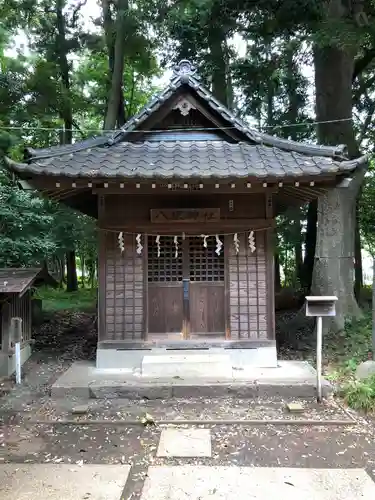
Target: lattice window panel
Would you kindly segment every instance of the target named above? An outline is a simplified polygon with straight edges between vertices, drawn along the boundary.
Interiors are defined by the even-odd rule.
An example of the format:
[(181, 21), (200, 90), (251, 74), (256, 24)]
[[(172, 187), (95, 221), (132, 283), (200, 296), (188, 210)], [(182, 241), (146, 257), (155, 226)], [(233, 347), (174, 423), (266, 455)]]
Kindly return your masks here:
[(160, 256), (158, 256), (158, 249), (155, 236), (149, 236), (148, 241), (148, 282), (175, 282), (182, 281), (183, 275), (183, 265), (182, 260), (181, 237), (179, 241), (178, 255), (176, 259), (176, 249), (173, 237), (165, 236), (160, 236)]
[(256, 251), (252, 253), (249, 249), (247, 235), (239, 235), (240, 245), (238, 254), (235, 250), (232, 237), (227, 238), (230, 297), (230, 321), (231, 335), (232, 339), (256, 340), (255, 339), (265, 340), (269, 338), (268, 314), (269, 314), (267, 303), (269, 290), (267, 288), (267, 261), (265, 231), (258, 231), (255, 236), (256, 246)]
[(220, 256), (216, 254), (216, 239), (210, 236), (207, 240), (207, 248), (203, 247), (203, 238), (189, 238), (189, 262), (190, 280), (196, 282), (220, 282), (224, 281), (224, 244), (221, 250)]
[(105, 274), (104, 281), (106, 289), (104, 297), (99, 294), (99, 299), (105, 308), (105, 323), (99, 332), (100, 340), (139, 340), (143, 337), (144, 326), (143, 303), (144, 294), (143, 255), (138, 255), (136, 251), (136, 241), (134, 235), (124, 235), (124, 252), (119, 251), (116, 233), (110, 233), (105, 236)]

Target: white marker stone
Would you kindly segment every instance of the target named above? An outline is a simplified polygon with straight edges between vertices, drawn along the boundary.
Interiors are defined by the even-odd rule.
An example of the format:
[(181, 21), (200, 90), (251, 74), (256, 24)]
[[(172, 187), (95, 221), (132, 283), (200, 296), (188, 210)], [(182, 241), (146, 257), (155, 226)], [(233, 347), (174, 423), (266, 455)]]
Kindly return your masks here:
[(209, 429), (185, 429), (170, 428), (162, 430), (161, 436), (157, 453), (157, 457), (211, 457), (211, 437)]

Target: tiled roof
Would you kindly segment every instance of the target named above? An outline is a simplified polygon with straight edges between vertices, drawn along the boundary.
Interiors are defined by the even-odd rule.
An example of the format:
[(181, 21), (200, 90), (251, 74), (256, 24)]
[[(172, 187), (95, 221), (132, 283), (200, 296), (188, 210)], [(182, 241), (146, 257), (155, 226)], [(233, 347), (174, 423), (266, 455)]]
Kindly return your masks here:
[(181, 87), (187, 86), (194, 91), (207, 103), (212, 110), (220, 114), (223, 119), (225, 120), (254, 144), (273, 146), (289, 151), (299, 152), (303, 154), (344, 158), (347, 149), (345, 145), (330, 146), (326, 146), (302, 143), (281, 138), (264, 133), (259, 132), (240, 119), (231, 111), (216, 99), (201, 83), (199, 77), (195, 76), (196, 69), (189, 61), (183, 60), (174, 68), (174, 75), (167, 87), (144, 107), (140, 112), (129, 120), (118, 132), (113, 139), (115, 141), (123, 140), (127, 133), (135, 129), (152, 114), (156, 111)]
[[(58, 146), (37, 150), (29, 149), (27, 163), (19, 164), (5, 159), (10, 169), (20, 173), (40, 175), (122, 178), (239, 178), (251, 177), (264, 178), (296, 177), (304, 175), (337, 174), (352, 171), (360, 164), (367, 161), (366, 156), (350, 162), (346, 158), (346, 146), (322, 146), (295, 142), (258, 132), (239, 119), (216, 99), (208, 90), (203, 87), (195, 73), (195, 68), (187, 61), (182, 61), (175, 69), (174, 75), (166, 89), (149, 102), (137, 115), (132, 118), (118, 131), (66, 146)], [(192, 93), (199, 98), (213, 111), (219, 114), (228, 126), (236, 131), (242, 141), (234, 144), (225, 141), (180, 139), (164, 141), (164, 136), (159, 139), (139, 144), (130, 142), (134, 131), (152, 114), (153, 114), (180, 89)]]
[(155, 179), (190, 178), (202, 179), (213, 178), (274, 178), (308, 176), (343, 173), (353, 170), (357, 165), (357, 161), (336, 161), (331, 158), (315, 156), (309, 157), (295, 152), (285, 151), (280, 148), (243, 143), (232, 143), (219, 141), (176, 141), (135, 143), (121, 142), (105, 147), (95, 147), (71, 153), (67, 152), (38, 159), (28, 164), (20, 164), (12, 163), (11, 167), (14, 171), (72, 177), (139, 178)]

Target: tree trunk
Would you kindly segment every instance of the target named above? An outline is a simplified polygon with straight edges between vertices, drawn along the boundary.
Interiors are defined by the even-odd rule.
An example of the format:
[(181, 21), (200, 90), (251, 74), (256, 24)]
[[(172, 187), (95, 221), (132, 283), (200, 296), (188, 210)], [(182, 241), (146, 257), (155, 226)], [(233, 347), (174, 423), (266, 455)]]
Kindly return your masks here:
[(209, 35), (209, 45), (211, 64), (212, 88), (212, 93), (220, 102), (226, 106), (229, 105), (227, 82), (227, 73), (226, 56), (224, 48), (225, 42), (225, 36), (223, 30), (219, 27), (217, 28), (212, 28)]
[(65, 263), (64, 258), (58, 257), (59, 270), (60, 284), (61, 289), (66, 282), (65, 275)]
[(79, 256), (81, 270), (81, 274), (82, 288), (86, 287), (85, 286), (85, 257), (81, 252)]
[[(106, 114), (104, 122), (104, 130), (113, 130), (118, 122), (123, 122), (123, 109), (120, 114), (120, 107), (123, 103), (122, 93), (123, 91), (123, 80), (124, 62), (126, 42), (126, 17), (128, 9), (128, 0), (118, 0), (117, 5), (117, 17), (114, 26), (109, 27), (111, 33), (106, 33), (107, 42), (113, 43), (113, 52), (110, 44), (108, 48), (109, 52), (109, 64), (111, 76), (111, 80), (110, 89), (107, 101), (107, 105)], [(108, 7), (108, 1), (102, 1), (103, 10)], [(112, 63), (111, 59), (113, 56), (113, 68), (111, 72)]]
[(275, 275), (275, 292), (279, 292), (281, 289), (281, 284), (280, 265), (279, 255), (277, 252), (274, 257)]
[(360, 195), (358, 195), (356, 203), (356, 215), (355, 238), (355, 248), (354, 252), (355, 256), (355, 278), (354, 291), (355, 297), (358, 303), (360, 303), (362, 289), (363, 287), (363, 270), (362, 263), (361, 242), (360, 231), (359, 208), (359, 199)]
[(65, 4), (65, 0), (56, 0), (57, 38), (56, 36), (58, 61), (60, 71), (62, 87), (62, 101), (60, 109), (60, 115), (64, 122), (64, 131), (63, 136), (61, 139), (63, 144), (71, 144), (72, 142), (73, 116), (70, 92), (70, 69), (68, 59), (67, 57), (68, 51), (66, 36), (66, 25), (63, 10)]
[(301, 240), (298, 240), (295, 245), (294, 248), (295, 257), (296, 275), (299, 285), (302, 285), (303, 279), (303, 261), (302, 248), (302, 244)]
[(312, 200), (309, 204), (307, 216), (307, 222), (305, 242), (305, 256), (303, 266), (303, 278), (302, 282), (303, 286), (306, 290), (310, 291), (311, 287), (314, 264), (316, 243), (317, 229), (317, 200)]
[(78, 284), (76, 266), (76, 257), (75, 252), (76, 251), (72, 250), (71, 251), (67, 251), (66, 255), (67, 275), (67, 291), (70, 292), (74, 292), (78, 290)]
[(299, 207), (295, 207), (288, 212), (292, 226), (292, 232), (291, 237), (294, 244), (295, 273), (294, 280), (292, 279), (295, 283), (297, 280), (300, 284), (302, 283), (303, 267), (302, 245), (301, 224), (301, 210)]
[[(349, 187), (332, 189), (318, 200), (318, 223), (315, 259), (312, 283), (312, 293), (318, 295), (338, 295), (337, 313), (330, 323), (325, 322), (325, 326), (335, 331), (343, 330), (346, 316), (359, 316), (360, 310), (354, 296), (354, 271), (353, 267), (354, 253), (355, 217), (356, 198), (364, 176), (364, 168), (359, 168), (354, 175)], [(349, 157), (354, 158), (359, 154), (355, 138), (352, 121), (346, 119), (352, 117), (352, 79), (354, 64), (354, 55), (348, 49), (335, 46), (327, 46), (321, 47), (315, 46), (314, 53), (317, 121), (322, 122), (330, 120), (346, 120), (332, 123), (319, 123), (318, 128), (318, 138), (320, 143), (333, 145), (344, 144), (348, 146)]]

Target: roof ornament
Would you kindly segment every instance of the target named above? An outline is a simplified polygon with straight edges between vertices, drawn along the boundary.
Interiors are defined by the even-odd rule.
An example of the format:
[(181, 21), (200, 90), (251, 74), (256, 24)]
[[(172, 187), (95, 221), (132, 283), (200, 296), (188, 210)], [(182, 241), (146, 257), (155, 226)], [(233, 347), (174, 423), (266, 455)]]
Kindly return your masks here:
[(196, 66), (192, 64), (189, 60), (183, 59), (185, 60), (182, 60), (175, 66), (173, 71), (175, 76), (183, 77), (187, 78), (187, 77), (195, 75), (197, 70)]

